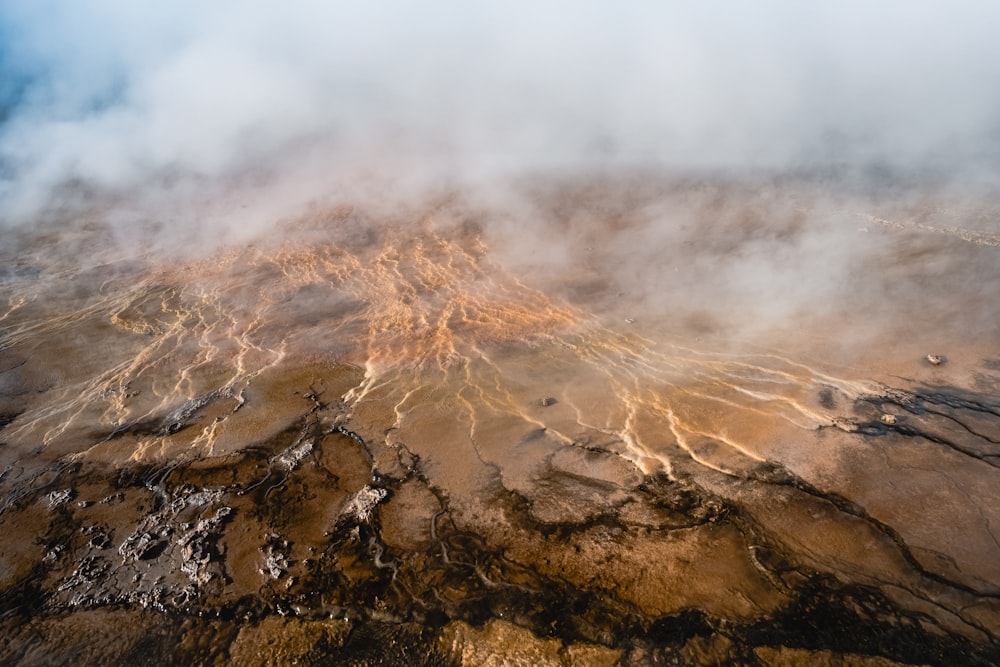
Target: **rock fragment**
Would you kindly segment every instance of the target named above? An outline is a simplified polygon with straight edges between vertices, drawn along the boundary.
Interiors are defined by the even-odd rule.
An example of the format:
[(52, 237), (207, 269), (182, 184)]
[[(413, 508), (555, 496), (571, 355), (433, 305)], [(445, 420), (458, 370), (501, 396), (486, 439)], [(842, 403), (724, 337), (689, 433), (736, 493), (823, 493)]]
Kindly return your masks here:
[(362, 489), (355, 494), (345, 505), (340, 514), (340, 519), (352, 519), (358, 522), (369, 522), (373, 510), (387, 497), (388, 493), (385, 489), (365, 485)]
[(64, 489), (62, 490), (54, 491), (48, 494), (47, 497), (48, 505), (49, 509), (53, 509), (71, 500), (74, 494), (72, 489)]

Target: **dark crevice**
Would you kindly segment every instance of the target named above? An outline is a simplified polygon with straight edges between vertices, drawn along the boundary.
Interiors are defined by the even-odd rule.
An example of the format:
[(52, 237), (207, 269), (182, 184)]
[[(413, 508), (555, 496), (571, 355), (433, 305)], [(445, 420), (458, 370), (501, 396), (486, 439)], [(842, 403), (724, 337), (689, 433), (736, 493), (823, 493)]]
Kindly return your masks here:
[(780, 475), (752, 475), (753, 480), (768, 484), (791, 487), (806, 494), (831, 504), (839, 511), (864, 521), (893, 542), (908, 565), (921, 575), (940, 584), (974, 595), (989, 598), (1000, 599), (1000, 593), (992, 593), (981, 591), (960, 582), (954, 581), (944, 576), (926, 569), (913, 554), (911, 549), (895, 529), (867, 513), (865, 509), (856, 503), (836, 493), (824, 492), (781, 466), (770, 464), (780, 471)]

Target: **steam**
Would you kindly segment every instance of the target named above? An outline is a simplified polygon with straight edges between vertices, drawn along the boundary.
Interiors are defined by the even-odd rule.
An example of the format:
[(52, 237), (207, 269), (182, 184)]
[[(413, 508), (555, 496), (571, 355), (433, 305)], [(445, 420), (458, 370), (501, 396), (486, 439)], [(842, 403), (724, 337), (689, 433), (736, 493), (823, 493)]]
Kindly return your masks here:
[[(1000, 50), (992, 28), (1000, 23), (1000, 9), (994, 3), (845, 2), (810, 8), (795, 2), (627, 4), (533, 3), (375, 3), (270, 2), (174, 3), (154, 9), (111, 0), (75, 2), (11, 0), (0, 11), (3, 48), (2, 193), (7, 220), (28, 217), (53, 198), (53, 189), (72, 181), (107, 192), (192, 197), (210, 184), (231, 192), (235, 183), (285, 183), (287, 201), (296, 205), (368, 177), (434, 181), (491, 179), (498, 174), (634, 165), (679, 168), (792, 168), (812, 165), (871, 163), (949, 168), (954, 164), (996, 164), (1000, 133)], [(153, 211), (165, 201), (153, 195)]]
[[(870, 292), (861, 309), (895, 301), (876, 259), (890, 261), (892, 247), (857, 232), (868, 224), (856, 214), (927, 211), (925, 190), (898, 184), (928, 177), (951, 203), (968, 191), (983, 191), (1000, 173), (1000, 4), (985, 2), (762, 2), (599, 3), (339, 2), (176, 2), (154, 6), (111, 0), (7, 0), (0, 8), (0, 223), (8, 228), (64, 218), (96, 207), (121, 245), (145, 248), (179, 238), (190, 251), (271, 232), (275, 222), (342, 201), (371, 210), (455, 190), (494, 213), (483, 230), (506, 263), (572, 299), (579, 297), (624, 317), (639, 306), (684, 313), (694, 329), (713, 329), (723, 312), (738, 320), (791, 321), (804, 309), (844, 310), (846, 296)], [(590, 206), (586, 178), (663, 172), (694, 178), (749, 174), (760, 185), (742, 194), (710, 188), (624, 202), (621, 190)], [(773, 174), (834, 174), (841, 192), (805, 188), (793, 196), (766, 185)], [(982, 285), (960, 271), (952, 286)], [(886, 191), (895, 208), (873, 206)], [(860, 275), (885, 279), (865, 289)], [(945, 305), (947, 289), (929, 297)], [(995, 263), (979, 258), (989, 278)], [(954, 215), (941, 225), (970, 222)], [(954, 260), (948, 270), (975, 265)]]

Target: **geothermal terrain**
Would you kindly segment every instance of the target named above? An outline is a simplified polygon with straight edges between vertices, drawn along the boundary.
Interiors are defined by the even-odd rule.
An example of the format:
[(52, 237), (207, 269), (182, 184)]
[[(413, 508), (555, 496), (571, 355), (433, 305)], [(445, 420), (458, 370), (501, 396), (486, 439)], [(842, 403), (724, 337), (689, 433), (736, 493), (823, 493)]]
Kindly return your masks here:
[(319, 205), (224, 241), (196, 224), (121, 228), (105, 204), (47, 212), (36, 224), (6, 230), (0, 258), (0, 658), (5, 664), (183, 664), (592, 665), (709, 664), (991, 665), (1000, 662), (1000, 234), (996, 195), (927, 177), (642, 173), (524, 179), (489, 195), (459, 189)]

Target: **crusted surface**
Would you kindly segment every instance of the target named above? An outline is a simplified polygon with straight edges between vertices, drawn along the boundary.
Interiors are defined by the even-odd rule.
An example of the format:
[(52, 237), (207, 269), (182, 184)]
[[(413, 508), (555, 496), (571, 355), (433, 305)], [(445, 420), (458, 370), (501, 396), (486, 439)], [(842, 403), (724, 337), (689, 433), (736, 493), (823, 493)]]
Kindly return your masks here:
[[(490, 258), (487, 233), (463, 217), (407, 235), (386, 222), (352, 238), (356, 213), (300, 222), (289, 243), (239, 249), (184, 268), (111, 263), (73, 274), (72, 286), (38, 254), (39, 273), (4, 277), (11, 298), (0, 350), (0, 663), (34, 665), (80, 662), (110, 664), (715, 664), (988, 665), (1000, 662), (1000, 366), (968, 345), (932, 361), (906, 345), (870, 371), (814, 362), (794, 335), (785, 347), (722, 350), (705, 319), (688, 312), (679, 337), (674, 320), (622, 323), (618, 315), (636, 302), (608, 305), (606, 290), (586, 281), (587, 263), (549, 295), (533, 288)], [(990, 245), (948, 249), (982, 271)], [(732, 230), (723, 225), (695, 247), (729, 246)], [(331, 229), (345, 236), (340, 246), (326, 241)], [(608, 215), (627, 233), (629, 220)]]

